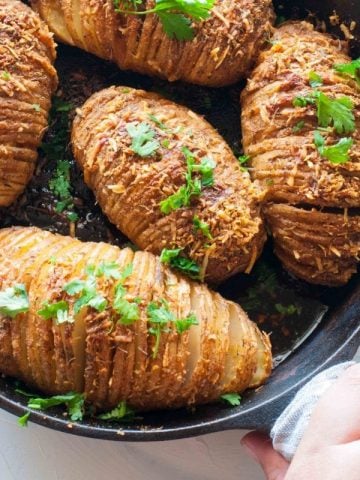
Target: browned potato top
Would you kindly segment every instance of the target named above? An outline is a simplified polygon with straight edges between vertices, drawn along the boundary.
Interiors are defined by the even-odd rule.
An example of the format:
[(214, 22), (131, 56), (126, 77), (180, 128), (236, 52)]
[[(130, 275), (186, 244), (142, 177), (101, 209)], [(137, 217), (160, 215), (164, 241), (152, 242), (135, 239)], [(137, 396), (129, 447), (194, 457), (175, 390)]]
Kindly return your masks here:
[[(77, 0), (76, 2), (67, 0), (32, 0), (32, 5), (47, 23), (59, 40), (84, 49), (101, 57), (115, 62), (122, 68), (165, 78), (171, 81), (182, 80), (193, 83), (211, 86), (220, 86), (234, 83), (245, 76), (249, 71), (259, 48), (267, 35), (269, 22), (274, 18), (271, 0), (217, 0), (209, 19), (192, 25), (196, 32), (194, 40), (182, 41), (171, 39), (165, 34), (157, 15), (136, 16), (115, 13), (113, 0)], [(154, 6), (154, 1), (145, 0), (139, 8), (147, 11)]]
[[(0, 373), (17, 377), (49, 394), (73, 391), (84, 392), (87, 400), (100, 409), (110, 409), (122, 401), (140, 409), (166, 408), (213, 401), (225, 392), (237, 392), (262, 384), (271, 373), (271, 351), (268, 337), (260, 332), (238, 305), (223, 298), (203, 285), (188, 281), (167, 268), (153, 254), (115, 247), (104, 243), (83, 243), (76, 239), (53, 234), (36, 228), (11, 228), (0, 230), (0, 291), (22, 285), (28, 296), (28, 308), (13, 317), (0, 313)], [(65, 286), (72, 282), (78, 285), (88, 281), (95, 289), (96, 303), (75, 309), (82, 295), (81, 290), (71, 291)], [(53, 313), (46, 319), (42, 313), (46, 305), (56, 305), (59, 301), (67, 314), (64, 318)], [(152, 306), (162, 309), (163, 324), (153, 323), (149, 310)], [(184, 320), (190, 316), (194, 317), (188, 329), (179, 330), (175, 320)], [(136, 314), (129, 315), (129, 304)], [(155, 332), (159, 325), (160, 329), (158, 337)]]
[(40, 19), (31, 9), (18, 0), (0, 0), (0, 206), (8, 206), (23, 191), (33, 172), (37, 156), (37, 150), (47, 125), (47, 118), (51, 103), (51, 96), (57, 85), (57, 76), (53, 64), (55, 57), (55, 46), (52, 37), (44, 23)]
[[(237, 272), (250, 270), (261, 251), (264, 240), (264, 232), (259, 212), (260, 195), (256, 184), (251, 183), (248, 172), (242, 170), (232, 152), (221, 137), (203, 118), (189, 110), (155, 94), (122, 87), (112, 87), (93, 95), (78, 113), (73, 125), (72, 138), (74, 155), (84, 171), (85, 182), (94, 190), (97, 200), (105, 213), (116, 226), (141, 248), (159, 255), (163, 248), (172, 249), (183, 248), (183, 254), (195, 261), (201, 268), (200, 277), (217, 283)], [(187, 163), (183, 147), (192, 152), (196, 165), (208, 158), (215, 166), (213, 170), (214, 185), (201, 189), (200, 195), (194, 195), (189, 205), (178, 208), (167, 214), (161, 211), (162, 203), (186, 184)], [(134, 153), (131, 136), (128, 131), (129, 125), (137, 127), (145, 124), (149, 127), (158, 146), (151, 155), (142, 156)], [(194, 226), (194, 217), (208, 225), (208, 235)], [(193, 180), (199, 178), (194, 173)]]
[[(333, 66), (351, 62), (346, 44), (316, 30), (307, 22), (289, 22), (275, 31), (270, 47), (260, 55), (258, 64), (241, 96), (243, 140), (245, 152), (251, 157), (252, 175), (264, 188), (268, 204), (264, 206), (265, 216), (274, 239), (275, 251), (290, 272), (310, 282), (334, 286), (346, 283), (356, 271), (360, 253), (360, 122), (360, 87), (351, 76), (340, 74)], [(338, 103), (334, 115), (335, 121), (351, 118), (352, 125), (345, 131), (331, 123), (323, 129), (320, 123), (332, 101), (344, 101), (351, 112), (344, 115)], [(316, 143), (315, 135), (320, 135), (326, 148), (335, 146), (342, 141), (349, 142), (348, 157), (341, 163), (332, 162)], [(314, 93), (327, 96), (322, 103), (314, 104)]]

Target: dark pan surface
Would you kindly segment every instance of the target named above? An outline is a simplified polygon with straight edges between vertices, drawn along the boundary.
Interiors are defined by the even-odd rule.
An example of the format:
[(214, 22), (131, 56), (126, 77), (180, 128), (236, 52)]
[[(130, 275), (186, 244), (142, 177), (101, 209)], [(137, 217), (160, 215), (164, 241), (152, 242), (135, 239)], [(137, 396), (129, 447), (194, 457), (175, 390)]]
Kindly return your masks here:
[[(238, 275), (220, 286), (219, 290), (224, 296), (240, 303), (261, 328), (271, 333), (276, 368), (271, 379), (266, 386), (244, 396), (241, 406), (232, 409), (220, 404), (200, 407), (192, 411), (183, 410), (149, 413), (131, 425), (98, 423), (95, 419), (85, 420), (80, 424), (69, 424), (61, 409), (54, 409), (48, 412), (33, 412), (30, 417), (35, 422), (72, 433), (101, 438), (128, 440), (148, 440), (176, 438), (234, 427), (268, 429), (277, 415), (304, 382), (319, 370), (342, 359), (351, 358), (360, 342), (359, 322), (360, 316), (360, 289), (359, 274), (345, 287), (338, 289), (311, 286), (292, 278), (282, 269), (272, 252), (269, 244), (251, 276)], [(69, 234), (74, 226), (69, 224), (66, 213), (58, 214), (55, 210), (57, 200), (48, 187), (59, 159), (64, 158), (70, 160), (75, 210), (80, 217), (76, 225), (76, 235), (83, 240), (106, 241), (122, 246), (128, 242), (106, 219), (95, 204), (93, 195), (86, 187), (71, 155), (68, 135), (62, 135), (78, 106), (95, 91), (110, 85), (123, 85), (155, 91), (189, 107), (206, 117), (221, 133), (237, 154), (241, 154), (239, 115), (239, 93), (242, 85), (216, 90), (181, 84), (172, 84), (127, 72), (121, 72), (114, 66), (73, 48), (60, 46), (57, 65), (61, 82), (58, 94), (63, 100), (72, 104), (70, 112), (55, 112), (45, 142), (62, 146), (56, 155), (46, 155), (41, 151), (37, 172), (23, 196), (9, 209), (0, 211), (0, 226), (19, 225), (34, 225), (63, 234)], [(19, 414), (25, 412), (26, 399), (14, 391), (14, 380), (0, 378), (0, 406)], [(306, 18), (308, 4), (302, 2), (303, 7), (291, 12), (301, 18)], [(280, 5), (278, 14), (289, 16), (289, 10)], [(332, 2), (327, 3), (328, 12), (322, 12), (325, 19), (332, 11)], [(286, 314), (279, 312), (280, 305), (294, 311)], [(314, 10), (319, 2), (311, 1)], [(354, 42), (354, 55), (357, 48)]]

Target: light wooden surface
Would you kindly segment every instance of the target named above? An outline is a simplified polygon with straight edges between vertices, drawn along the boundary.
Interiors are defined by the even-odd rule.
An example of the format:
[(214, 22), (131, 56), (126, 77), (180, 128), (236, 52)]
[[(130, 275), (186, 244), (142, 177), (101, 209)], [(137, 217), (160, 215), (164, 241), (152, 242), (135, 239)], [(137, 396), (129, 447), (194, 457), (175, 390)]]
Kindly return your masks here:
[(263, 480), (264, 478), (259, 467), (246, 455), (239, 443), (243, 433), (238, 430), (206, 435), (201, 437), (175, 441), (152, 443), (130, 443), (114, 442), (82, 438), (50, 430), (30, 423), (27, 428), (22, 428), (17, 425), (17, 418), (0, 410), (0, 480), (186, 480)]

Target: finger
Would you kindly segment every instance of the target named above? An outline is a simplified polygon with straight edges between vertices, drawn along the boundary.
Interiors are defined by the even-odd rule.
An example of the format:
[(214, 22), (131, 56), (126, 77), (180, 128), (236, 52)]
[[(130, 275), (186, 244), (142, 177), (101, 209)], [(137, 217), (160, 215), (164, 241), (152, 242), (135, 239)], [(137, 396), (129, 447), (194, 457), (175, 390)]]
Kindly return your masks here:
[(360, 439), (360, 364), (356, 364), (345, 371), (339, 378), (325, 393), (318, 403), (310, 419), (309, 425), (305, 433), (302, 441), (299, 447), (300, 451), (316, 451), (327, 446), (342, 444), (354, 441)]
[(337, 480), (341, 479), (352, 480), (359, 480), (360, 464), (360, 441), (356, 441), (347, 444), (330, 447), (326, 447), (318, 453), (300, 456), (296, 456), (291, 464), (286, 476), (286, 480), (298, 480), (302, 479), (321, 480)]
[(241, 442), (242, 444), (252, 457), (260, 463), (268, 480), (283, 480), (289, 465), (283, 457), (273, 449), (271, 441), (267, 435), (257, 432), (251, 432), (244, 437)]

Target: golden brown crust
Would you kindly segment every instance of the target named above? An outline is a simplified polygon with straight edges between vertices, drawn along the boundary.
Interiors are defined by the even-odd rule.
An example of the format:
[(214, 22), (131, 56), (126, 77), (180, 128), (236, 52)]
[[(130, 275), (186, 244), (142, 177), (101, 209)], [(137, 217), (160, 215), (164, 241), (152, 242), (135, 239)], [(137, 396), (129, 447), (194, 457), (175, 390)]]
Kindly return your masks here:
[[(209, 281), (219, 282), (240, 271), (249, 271), (261, 252), (265, 237), (259, 210), (260, 195), (256, 185), (251, 183), (249, 174), (241, 170), (235, 157), (220, 135), (201, 117), (187, 109), (157, 95), (139, 90), (117, 87), (111, 87), (92, 96), (81, 109), (73, 124), (72, 139), (74, 155), (84, 172), (85, 182), (92, 188), (103, 211), (115, 225), (142, 249), (160, 254), (163, 248), (183, 248), (185, 254), (198, 264)], [(186, 161), (181, 149), (185, 146), (196, 155), (197, 160), (211, 156), (216, 163), (214, 171), (214, 187), (203, 189), (199, 198), (188, 207), (179, 208), (166, 216), (160, 211), (160, 203), (185, 184)], [(131, 122), (138, 124), (145, 121), (155, 132), (160, 145), (155, 156), (141, 157), (131, 150), (131, 139), (125, 127)], [(210, 240), (194, 228), (193, 219), (195, 215), (208, 224), (214, 239)], [(152, 115), (165, 124), (166, 129), (160, 128), (148, 115)], [(163, 139), (168, 141), (167, 148), (162, 145)]]
[(55, 60), (55, 44), (46, 26), (31, 9), (18, 0), (0, 0), (0, 206), (6, 206), (12, 203), (23, 190), (33, 173), (37, 156), (37, 150), (47, 126), (47, 118), (51, 103), (51, 97), (57, 87), (57, 76), (53, 64)]
[[(345, 283), (356, 270), (360, 249), (359, 237), (355, 235), (359, 217), (355, 210), (351, 222), (342, 222), (343, 217), (351, 216), (351, 208), (360, 208), (360, 89), (350, 77), (342, 76), (333, 69), (334, 64), (347, 63), (351, 61), (345, 44), (325, 34), (314, 31), (313, 26), (305, 22), (289, 22), (275, 32), (271, 47), (260, 55), (258, 65), (241, 97), (243, 140), (245, 152), (251, 157), (253, 179), (259, 181), (266, 193), (266, 199), (270, 202), (299, 206), (297, 210), (288, 208), (284, 205), (270, 205), (265, 211), (270, 229), (275, 238), (275, 249), (287, 269), (298, 276), (313, 283), (336, 285)], [(293, 107), (293, 100), (298, 96), (308, 96), (312, 91), (309, 81), (309, 72), (315, 72), (323, 78), (323, 85), (316, 88), (332, 98), (348, 97), (353, 101), (356, 124), (349, 161), (342, 164), (334, 164), (320, 154), (314, 143), (314, 132), (318, 127), (316, 108), (312, 104), (305, 107)], [(330, 210), (326, 213), (302, 210), (304, 205), (322, 208), (338, 208), (337, 214)], [(329, 144), (336, 143), (340, 137), (333, 132), (328, 132)], [(325, 230), (322, 235), (317, 235), (315, 221), (319, 222)], [(299, 122), (304, 122), (300, 130), (295, 129)], [(304, 235), (298, 244), (299, 230)], [(311, 257), (312, 267), (307, 265)], [(280, 218), (275, 215), (286, 215)]]
[[(29, 294), (30, 311), (10, 319), (0, 314), (0, 372), (17, 377), (49, 394), (66, 392), (70, 390), (84, 392), (88, 401), (100, 409), (112, 408), (122, 400), (139, 409), (167, 408), (216, 400), (222, 394), (235, 389), (239, 391), (264, 382), (270, 373), (271, 349), (267, 339), (248, 318), (239, 306), (225, 300), (204, 285), (186, 281), (162, 265), (157, 257), (145, 252), (135, 252), (102, 243), (83, 243), (75, 239), (54, 234), (34, 228), (15, 228), (0, 230), (0, 290), (23, 282)], [(88, 307), (75, 316), (75, 322), (57, 325), (55, 321), (43, 319), (37, 312), (46, 300), (52, 303), (66, 299), (72, 312), (75, 299), (64, 294), (63, 285), (76, 278), (85, 279), (84, 268), (89, 265), (98, 265), (102, 262), (116, 261), (121, 271), (132, 262), (134, 270), (125, 281), (126, 297), (130, 300), (140, 296), (140, 319), (130, 326), (114, 324), (114, 311), (109, 307), (102, 313)], [(182, 334), (178, 333), (172, 323), (168, 331), (161, 334), (158, 354), (153, 358), (154, 336), (150, 331), (147, 310), (149, 303), (165, 300), (177, 318), (184, 318), (192, 311), (200, 323)], [(98, 277), (97, 290), (111, 305), (116, 280)]]
[[(106, 59), (116, 62), (120, 68), (162, 77), (171, 81), (182, 80), (193, 83), (211, 86), (219, 86), (231, 84), (246, 76), (260, 47), (269, 31), (269, 24), (274, 18), (271, 2), (267, 0), (217, 0), (209, 19), (194, 26), (196, 34), (192, 41), (179, 41), (170, 39), (165, 33), (156, 15), (140, 16), (115, 14), (113, 0), (98, 0), (90, 2), (86, 0), (32, 0), (33, 7), (48, 24), (59, 40), (77, 46)], [(144, 3), (144, 9), (149, 10), (155, 3), (149, 0)]]

